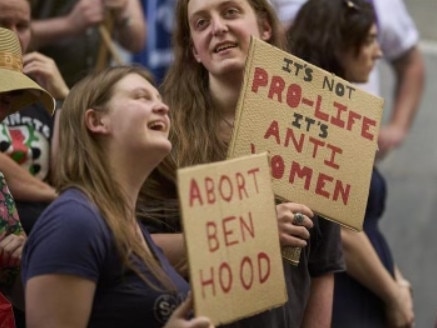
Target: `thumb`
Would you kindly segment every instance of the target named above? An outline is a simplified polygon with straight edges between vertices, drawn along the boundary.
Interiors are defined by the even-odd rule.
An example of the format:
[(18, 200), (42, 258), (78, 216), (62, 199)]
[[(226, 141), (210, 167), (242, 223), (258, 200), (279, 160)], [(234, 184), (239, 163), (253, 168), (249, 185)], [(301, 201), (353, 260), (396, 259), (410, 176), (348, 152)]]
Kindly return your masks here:
[(193, 307), (193, 299), (191, 291), (188, 294), (186, 299), (174, 310), (173, 315), (175, 317), (183, 318), (187, 318), (189, 315)]

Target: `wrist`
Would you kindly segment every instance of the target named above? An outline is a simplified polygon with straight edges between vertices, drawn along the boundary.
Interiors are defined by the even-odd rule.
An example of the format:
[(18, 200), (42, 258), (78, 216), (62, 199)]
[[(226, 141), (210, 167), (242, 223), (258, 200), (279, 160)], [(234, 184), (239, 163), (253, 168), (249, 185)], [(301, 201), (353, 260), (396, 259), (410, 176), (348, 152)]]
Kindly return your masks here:
[(131, 26), (133, 24), (133, 20), (131, 16), (129, 15), (125, 15), (120, 19), (116, 20), (116, 27), (117, 27), (121, 29), (127, 28)]

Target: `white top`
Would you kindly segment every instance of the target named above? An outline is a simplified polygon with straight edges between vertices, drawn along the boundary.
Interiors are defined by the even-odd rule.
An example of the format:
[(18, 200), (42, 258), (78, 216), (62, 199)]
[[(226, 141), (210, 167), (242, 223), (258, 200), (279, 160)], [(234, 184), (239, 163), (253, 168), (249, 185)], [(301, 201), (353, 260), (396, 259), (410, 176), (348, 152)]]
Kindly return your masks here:
[[(419, 42), (419, 34), (417, 29), (402, 0), (373, 0), (378, 21), (379, 35), (379, 41), (386, 60), (393, 60), (399, 57)], [(269, 0), (277, 11), (280, 21), (287, 25), (293, 21), (299, 9), (307, 0)], [(363, 89), (374, 94), (379, 94), (379, 76), (377, 67), (375, 67), (370, 76), (368, 83), (360, 85)]]

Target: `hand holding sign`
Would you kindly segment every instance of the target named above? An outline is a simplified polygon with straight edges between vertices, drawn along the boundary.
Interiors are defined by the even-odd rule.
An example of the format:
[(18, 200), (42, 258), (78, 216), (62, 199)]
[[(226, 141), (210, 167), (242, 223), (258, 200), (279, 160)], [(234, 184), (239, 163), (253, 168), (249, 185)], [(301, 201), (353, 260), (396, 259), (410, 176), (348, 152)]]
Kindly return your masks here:
[[(306, 205), (288, 202), (277, 205), (276, 209), (278, 221), (279, 234), (281, 246), (286, 246), (305, 247), (307, 244), (306, 240), (310, 237), (308, 229), (312, 228), (313, 224), (310, 218), (313, 217), (313, 212)], [(303, 221), (298, 224), (294, 222), (297, 213), (303, 214)]]
[(372, 169), (377, 148), (377, 139), (382, 113), (383, 99), (368, 94), (346, 81), (330, 73), (257, 39), (252, 39), (245, 70), (244, 83), (239, 100), (234, 130), (228, 153), (229, 158), (265, 151), (269, 153), (274, 192), (278, 198), (306, 204), (317, 214), (355, 230), (361, 231), (366, 207)]
[(196, 317), (191, 319), (187, 319), (192, 310), (193, 304), (193, 300), (191, 292), (185, 301), (176, 308), (164, 327), (165, 328), (214, 328), (214, 326), (211, 322), (208, 317)]

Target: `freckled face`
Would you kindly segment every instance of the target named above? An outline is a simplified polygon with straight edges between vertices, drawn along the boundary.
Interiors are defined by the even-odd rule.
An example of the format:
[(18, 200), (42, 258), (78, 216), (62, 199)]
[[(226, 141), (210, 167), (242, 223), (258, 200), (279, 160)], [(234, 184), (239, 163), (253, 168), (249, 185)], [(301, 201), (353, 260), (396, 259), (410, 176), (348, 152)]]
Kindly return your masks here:
[(375, 23), (369, 31), (366, 41), (361, 47), (359, 53), (357, 54), (352, 50), (347, 51), (343, 56), (341, 61), (344, 67), (346, 80), (355, 83), (363, 83), (367, 82), (370, 74), (376, 63), (376, 61), (382, 57), (382, 52), (377, 39), (377, 27)]
[(108, 120), (110, 134), (113, 138), (113, 143), (132, 154), (133, 158), (137, 154), (141, 156), (145, 153), (151, 158), (153, 157), (162, 158), (170, 152), (171, 148), (171, 144), (168, 139), (170, 124), (168, 114), (169, 110), (167, 105), (163, 103), (159, 93), (150, 83), (141, 76), (137, 74), (130, 74), (119, 81), (114, 87), (114, 93), (108, 105), (109, 109), (106, 120)]
[(251, 35), (266, 41), (270, 39), (271, 35), (271, 28), (266, 19), (258, 19), (254, 10), (246, 0), (190, 0), (188, 6), (188, 15), (191, 37), (193, 44), (193, 54), (196, 60), (204, 65), (209, 72), (211, 76), (218, 76), (235, 72), (241, 75), (248, 52)]

